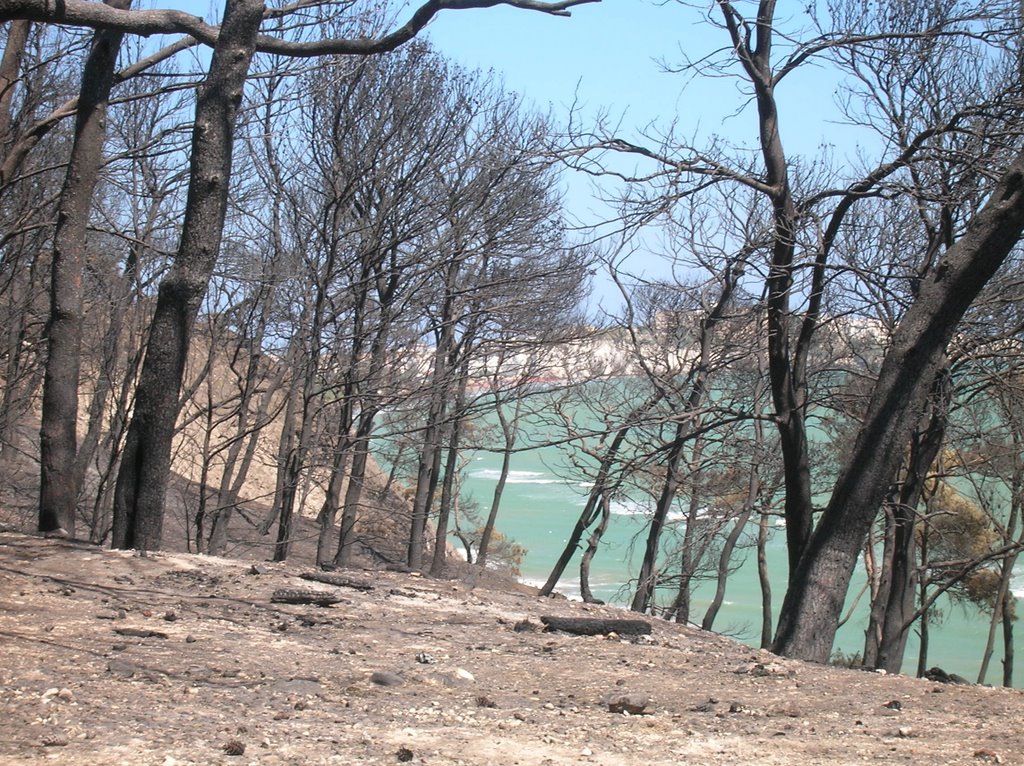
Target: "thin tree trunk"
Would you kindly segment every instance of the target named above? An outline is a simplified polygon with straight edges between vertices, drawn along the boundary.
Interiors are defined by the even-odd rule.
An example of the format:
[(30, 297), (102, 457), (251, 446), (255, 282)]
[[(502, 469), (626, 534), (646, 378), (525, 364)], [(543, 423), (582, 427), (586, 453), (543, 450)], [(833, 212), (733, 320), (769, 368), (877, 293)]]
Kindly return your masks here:
[(761, 597), (761, 636), (760, 647), (767, 650), (772, 644), (772, 592), (768, 565), (767, 546), (769, 535), (769, 523), (771, 516), (766, 507), (762, 511), (758, 527), (757, 556), (757, 566)]
[(654, 512), (649, 524), (644, 556), (638, 578), (637, 588), (631, 603), (631, 610), (643, 613), (649, 609), (653, 600), (656, 583), (657, 559), (660, 553), (661, 536), (680, 483), (680, 462), (689, 434), (688, 421), (678, 422), (666, 461), (665, 470), (666, 474)]
[(977, 679), (979, 685), (984, 684), (994, 650), (996, 636), (998, 627), (1003, 621), (1003, 612), (1008, 600), (1010, 580), (1012, 573), (1007, 568), (1005, 560), (1000, 569), (1000, 581), (991, 616), (984, 649)]
[(611, 514), (610, 501), (607, 495), (602, 495), (600, 505), (600, 521), (589, 538), (587, 547), (581, 558), (580, 569), (580, 580), (581, 598), (586, 603), (604, 603), (594, 597), (590, 585), (590, 568), (599, 546), (601, 540), (609, 525)]
[[(747, 493), (742, 510), (724, 543), (719, 558), (716, 575), (716, 591), (702, 621), (702, 630), (711, 631), (725, 597), (731, 559), (741, 534), (748, 523), (762, 491), (762, 485), (760, 477), (761, 464), (760, 457), (763, 451), (764, 439), (760, 408), (757, 408), (753, 422), (754, 434), (753, 453), (748, 482)], [(759, 402), (762, 394), (760, 377), (751, 398), (755, 403)]]
[(1003, 642), (1003, 667), (1002, 682), (1004, 687), (1013, 689), (1014, 651), (1014, 633), (1013, 628), (1014, 616), (1010, 608), (1011, 596), (1008, 592), (1002, 612)]
[(498, 416), (504, 439), (504, 446), (501, 467), (492, 497), (490, 509), (482, 531), (478, 547), (476, 562), (481, 568), (486, 566), (490, 544), (495, 527), (503, 494), (510, 471), (512, 451), (515, 443), (515, 437), (522, 406), (522, 396), (516, 399), (514, 412), (511, 422), (506, 418), (501, 402), (496, 402), (496, 412)]
[[(458, 489), (458, 463), (460, 452), (460, 442), (463, 429), (462, 418), (457, 416), (451, 421), (447, 452), (445, 459), (445, 470), (435, 531), (434, 543), (430, 574), (439, 576), (444, 573), (447, 557), (447, 546), (448, 524), (452, 507), (456, 501)], [(459, 384), (459, 389), (456, 395), (455, 413), (463, 412), (465, 404), (466, 373), (464, 369)]]
[(170, 272), (161, 284), (136, 397), (135, 409), (122, 458), (115, 492), (113, 542), (115, 547), (154, 550), (161, 546), (165, 493), (170, 471), (171, 446), (180, 405), (179, 398), (192, 328), (205, 293), (220, 247), (230, 183), (235, 122), (264, 9), (263, 0), (228, 0), (207, 78), (199, 90), (191, 149), (190, 178), (181, 242)]
[[(618, 429), (606, 453), (602, 456), (600, 465), (586, 503), (571, 532), (564, 548), (540, 592), (540, 596), (549, 596), (558, 582), (576, 551), (586, 530), (596, 520), (600, 503), (604, 494), (612, 491), (612, 487), (608, 486), (611, 470), (618, 458), (618, 454), (631, 428), (628, 424)], [(641, 414), (644, 408), (639, 408), (630, 414), (634, 416)], [(645, 408), (653, 406), (655, 400), (650, 400), (646, 403)]]

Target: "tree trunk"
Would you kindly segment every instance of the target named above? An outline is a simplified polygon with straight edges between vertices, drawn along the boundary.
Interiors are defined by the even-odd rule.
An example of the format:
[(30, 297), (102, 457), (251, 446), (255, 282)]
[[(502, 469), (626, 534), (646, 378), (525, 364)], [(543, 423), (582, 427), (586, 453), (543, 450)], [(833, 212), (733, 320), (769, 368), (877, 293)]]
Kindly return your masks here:
[[(749, 521), (753, 507), (751, 503), (746, 505), (741, 515), (737, 518), (724, 543), (719, 558), (716, 574), (716, 591), (702, 621), (701, 628), (707, 631), (711, 631), (726, 594), (726, 589), (732, 555), (742, 532)], [(757, 498), (755, 494), (753, 499), (748, 496), (748, 501)]]
[[(742, 509), (723, 545), (719, 558), (716, 576), (716, 592), (705, 614), (701, 626), (703, 630), (711, 631), (718, 612), (724, 600), (732, 556), (741, 534), (748, 523), (762, 491), (760, 458), (764, 443), (762, 423), (758, 417), (753, 420), (754, 433), (753, 458), (751, 462), (746, 498)], [(761, 393), (760, 379), (753, 394), (753, 402), (759, 402)]]
[(228, 0), (207, 78), (199, 90), (192, 141), (189, 185), (181, 242), (170, 272), (161, 283), (136, 397), (135, 410), (129, 430), (115, 490), (113, 544), (120, 548), (160, 549), (165, 493), (170, 471), (171, 446), (180, 405), (179, 398), (192, 327), (205, 293), (220, 247), (231, 175), (234, 127), (264, 8), (262, 0)]
[(607, 495), (602, 495), (600, 506), (601, 513), (599, 523), (589, 538), (587, 547), (581, 558), (580, 569), (580, 580), (581, 598), (586, 603), (601, 603), (593, 595), (590, 588), (590, 566), (599, 546), (601, 540), (608, 527), (611, 515), (610, 502)]
[(758, 527), (757, 556), (757, 566), (761, 597), (761, 635), (760, 648), (767, 649), (772, 645), (772, 592), (769, 573), (767, 551), (767, 546), (769, 535), (769, 521), (771, 517), (766, 507), (762, 511)]
[(504, 440), (504, 447), (501, 467), (492, 497), (490, 509), (482, 531), (478, 547), (476, 562), (479, 567), (486, 567), (490, 543), (495, 527), (505, 486), (510, 472), (512, 450), (514, 446), (522, 404), (522, 396), (516, 399), (512, 421), (507, 420), (501, 401), (496, 401), (496, 411), (501, 427)]
[(1013, 689), (1014, 649), (1013, 623), (1014, 617), (1010, 606), (1011, 602), (1011, 594), (1007, 594), (1005, 603), (1002, 612), (1003, 646), (1004, 652), (1002, 682), (1004, 687)]
[[(448, 524), (453, 505), (457, 502), (458, 484), (458, 462), (460, 450), (459, 445), (462, 432), (462, 418), (456, 416), (451, 423), (445, 462), (445, 469), (436, 525), (430, 575), (439, 576), (444, 572), (447, 556), (447, 546)], [(456, 412), (462, 412), (464, 405), (465, 378), (461, 381), (455, 408)]]
[(891, 481), (944, 356), (945, 349), (961, 317), (1016, 244), (1024, 227), (1024, 153), (1017, 156), (961, 239), (944, 254), (933, 273), (921, 285), (920, 291), (893, 336), (857, 439), (837, 481), (828, 506), (811, 539), (787, 591), (774, 644), (776, 653), (824, 663), (829, 658), (841, 609), (859, 553)]
[[(107, 105), (123, 33), (99, 30), (94, 36), (83, 70), (71, 153), (58, 207), (51, 269), (50, 314), (47, 329), (48, 351), (44, 376), (40, 434), (40, 489), (38, 527), (40, 531), (74, 536), (78, 495), (81, 489), (76, 470), (79, 378), (83, 316), (82, 273), (85, 256), (87, 228), (93, 195), (102, 164)], [(123, 10), (129, 8), (130, 0), (105, 0), (106, 5)]]
[(350, 566), (355, 540), (354, 532), (363, 493), (370, 448), (370, 437), (374, 427), (374, 423), (377, 412), (374, 407), (367, 407), (361, 411), (358, 421), (356, 433), (351, 446), (352, 457), (341, 520), (338, 548), (334, 557), (334, 564), (338, 566)]
[[(618, 458), (618, 454), (632, 426), (626, 425), (618, 429), (606, 453), (602, 456), (599, 468), (586, 503), (571, 532), (564, 548), (540, 592), (540, 596), (550, 596), (576, 551), (585, 532), (595, 520), (599, 511), (599, 504), (604, 494), (612, 491), (612, 487), (608, 486), (611, 470)], [(630, 414), (634, 417), (655, 403), (653, 399)]]
[(317, 517), (319, 530), (316, 557), (317, 564), (330, 563), (334, 525), (341, 499), (341, 490), (345, 480), (347, 462), (350, 456), (351, 431), (351, 391), (344, 398), (339, 416), (335, 447), (332, 459), (331, 471), (324, 499)]
[(877, 655), (873, 666), (894, 674), (900, 672), (915, 608), (914, 601), (917, 575), (916, 540), (917, 509), (923, 493), (928, 472), (938, 455), (943, 443), (950, 397), (948, 369), (944, 367), (933, 382), (932, 413), (924, 430), (915, 436), (908, 459), (908, 469), (900, 487), (897, 505), (893, 509), (893, 549), (887, 597)]
[(0, 65), (0, 157), (6, 157), (9, 143), (14, 139), (10, 134), (12, 117), (11, 106), (15, 89), (14, 85), (19, 78), (21, 63), (27, 43), (31, 22), (17, 18), (9, 23), (6, 43)]
[(646, 612), (653, 601), (657, 575), (656, 566), (660, 548), (661, 536), (680, 483), (679, 465), (689, 434), (688, 421), (677, 423), (665, 468), (666, 474), (656, 506), (654, 514), (649, 523), (644, 556), (638, 578), (637, 588), (631, 603), (631, 610), (639, 612)]

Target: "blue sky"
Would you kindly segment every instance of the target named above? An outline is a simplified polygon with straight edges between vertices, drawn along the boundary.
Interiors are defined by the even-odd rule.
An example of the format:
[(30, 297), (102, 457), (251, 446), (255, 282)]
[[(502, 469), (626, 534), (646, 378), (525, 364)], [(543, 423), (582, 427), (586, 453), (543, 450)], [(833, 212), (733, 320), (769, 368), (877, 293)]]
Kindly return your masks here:
[[(678, 122), (681, 134), (697, 138), (698, 143), (715, 133), (735, 144), (755, 149), (757, 129), (753, 113), (733, 80), (720, 78), (687, 81), (683, 75), (664, 72), (658, 62), (680, 63), (682, 49), (695, 59), (728, 45), (725, 31), (706, 23), (699, 9), (671, 0), (605, 0), (573, 8), (569, 18), (506, 7), (440, 12), (425, 33), (439, 50), (466, 68), (492, 70), (502, 77), (508, 89), (520, 92), (541, 111), (551, 111), (556, 128), (566, 125), (570, 106), (575, 103), (585, 117), (604, 111), (618, 124), (623, 138), (649, 144), (638, 132), (646, 126)], [(779, 91), (782, 135), (791, 157), (816, 154), (821, 143), (837, 144), (839, 155), (854, 155), (856, 134), (834, 124), (834, 83), (823, 68), (810, 66), (787, 80)], [(595, 202), (590, 179), (567, 177), (566, 203), (575, 219), (589, 222), (608, 215), (607, 209)], [(221, 0), (157, 0), (155, 4), (191, 10), (218, 21)], [(782, 2), (779, 18), (803, 27), (803, 3)], [(657, 271), (657, 263), (640, 253), (630, 261), (638, 271)]]

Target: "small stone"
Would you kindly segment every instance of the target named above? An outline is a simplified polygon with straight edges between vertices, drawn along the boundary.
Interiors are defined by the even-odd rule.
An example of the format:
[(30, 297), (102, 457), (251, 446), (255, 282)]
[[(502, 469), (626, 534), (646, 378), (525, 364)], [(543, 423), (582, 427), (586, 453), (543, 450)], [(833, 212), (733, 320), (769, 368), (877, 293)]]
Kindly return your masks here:
[(224, 753), (229, 756), (240, 756), (244, 754), (246, 747), (244, 743), (236, 739), (232, 739), (225, 743), (222, 747)]
[(516, 632), (537, 632), (541, 630), (541, 626), (528, 620), (524, 619), (514, 624), (513, 629)]
[(480, 695), (476, 697), (476, 703), (477, 707), (486, 708), (496, 708), (497, 706), (495, 702), (489, 697), (485, 695)]
[(897, 732), (898, 736), (901, 738), (909, 738), (914, 736), (914, 730), (910, 727), (900, 727)]
[(400, 747), (396, 754), (397, 760), (400, 762), (407, 762), (411, 761), (414, 757), (414, 753), (410, 749), (405, 747)]
[(981, 749), (974, 752), (973, 757), (986, 762), (1000, 764), (1004, 763), (1004, 759), (1000, 755), (989, 749)]
[(185, 642), (191, 644), (191, 643), (195, 643), (197, 641), (196, 637), (190, 634), (185, 637)]
[(581, 756), (589, 758), (593, 755), (593, 751), (588, 747), (583, 747), (580, 753)]
[(404, 684), (404, 679), (397, 674), (386, 671), (376, 671), (370, 675), (370, 682), (378, 685), (388, 687), (396, 687)]
[(178, 618), (177, 614), (173, 611), (167, 611), (163, 616), (164, 621), (172, 622), (176, 621)]
[(249, 573), (252, 575), (264, 575), (269, 573), (269, 568), (263, 565), (257, 564), (253, 564), (250, 568)]
[(418, 663), (423, 664), (434, 664), (435, 660), (433, 656), (425, 652), (421, 652), (415, 655), (415, 659)]
[(640, 715), (648, 713), (647, 709), (650, 703), (650, 698), (645, 696), (626, 693), (628, 694), (615, 694), (605, 699), (609, 712), (617, 714)]
[(68, 702), (73, 701), (74, 696), (70, 689), (63, 688), (56, 694), (57, 698), (63, 701)]
[(884, 707), (890, 710), (898, 711), (902, 710), (902, 703), (898, 700), (891, 700), (885, 703)]
[(467, 670), (460, 668), (456, 668), (455, 670), (437, 674), (438, 680), (445, 686), (452, 688), (460, 688), (472, 685), (475, 681), (475, 677)]
[(69, 745), (69, 740), (63, 733), (51, 733), (46, 735), (42, 738), (41, 742), (44, 747), (63, 747)]

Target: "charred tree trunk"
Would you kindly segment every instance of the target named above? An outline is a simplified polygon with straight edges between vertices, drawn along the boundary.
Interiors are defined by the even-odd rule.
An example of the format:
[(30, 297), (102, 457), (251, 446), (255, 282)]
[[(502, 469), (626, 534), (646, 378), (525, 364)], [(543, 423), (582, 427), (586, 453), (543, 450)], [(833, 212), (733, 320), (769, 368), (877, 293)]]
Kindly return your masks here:
[(783, 655), (824, 662), (829, 658), (841, 609), (861, 546), (880, 506), (945, 355), (945, 349), (961, 317), (1019, 240), (1024, 226), (1024, 153), (1016, 157), (960, 240), (944, 254), (933, 273), (922, 282), (919, 293), (901, 321), (884, 360), (859, 435), (832, 492), (832, 498), (789, 585), (773, 649)]
[[(47, 330), (48, 352), (44, 376), (40, 436), (40, 492), (38, 527), (41, 532), (74, 535), (78, 495), (81, 487), (76, 470), (79, 378), (83, 316), (82, 275), (86, 245), (87, 228), (93, 195), (102, 163), (107, 108), (122, 33), (104, 30), (95, 33), (83, 70), (72, 148), (58, 209), (51, 269), (50, 314)], [(105, 0), (107, 5), (120, 9), (128, 9), (131, 0)]]
[(334, 557), (334, 564), (340, 566), (349, 566), (355, 541), (355, 527), (363, 494), (370, 449), (370, 437), (374, 427), (377, 410), (371, 407), (361, 411), (351, 448), (352, 456), (341, 521), (338, 547)]
[(772, 641), (772, 592), (768, 565), (767, 548), (769, 533), (769, 521), (771, 516), (765, 508), (761, 514), (758, 527), (757, 554), (757, 567), (761, 596), (761, 633), (760, 648), (765, 649), (770, 648)]
[(501, 501), (510, 471), (512, 451), (515, 443), (515, 436), (518, 425), (522, 404), (522, 397), (516, 399), (514, 411), (511, 421), (507, 417), (500, 401), (496, 403), (496, 410), (504, 440), (504, 448), (502, 456), (502, 464), (492, 497), (490, 509), (482, 531), (478, 547), (476, 562), (481, 568), (486, 566), (490, 545), (500, 507)]
[(115, 491), (113, 541), (114, 547), (153, 550), (161, 546), (165, 493), (170, 471), (171, 446), (180, 405), (179, 398), (192, 327), (208, 285), (221, 243), (231, 172), (235, 123), (264, 8), (262, 0), (228, 0), (207, 78), (199, 90), (191, 148), (190, 179), (181, 242), (170, 272), (161, 283), (136, 397), (135, 409), (122, 458)]
[[(577, 520), (564, 548), (540, 592), (540, 596), (550, 596), (576, 551), (585, 532), (596, 520), (603, 495), (612, 491), (610, 476), (623, 444), (631, 429), (630, 424), (618, 428), (606, 453), (602, 456), (599, 468), (586, 503)], [(650, 400), (631, 414), (630, 421), (661, 400), (659, 396)]]
[(588, 540), (587, 547), (581, 558), (580, 567), (580, 587), (582, 600), (587, 603), (602, 603), (593, 596), (590, 586), (590, 569), (592, 561), (598, 549), (601, 540), (608, 527), (611, 515), (610, 500), (607, 495), (602, 495), (600, 505), (600, 521)]
[[(460, 443), (463, 428), (461, 417), (455, 416), (449, 426), (448, 443), (445, 459), (445, 468), (434, 538), (433, 554), (430, 569), (432, 575), (439, 576), (443, 573), (447, 558), (447, 540), (449, 521), (453, 506), (457, 502)], [(463, 410), (466, 379), (463, 375), (459, 385), (459, 390), (456, 396), (455, 411), (460, 414)]]
[(889, 584), (877, 655), (874, 666), (892, 673), (900, 672), (914, 612), (917, 564), (916, 549), (917, 508), (922, 496), (928, 472), (939, 453), (944, 439), (950, 395), (948, 368), (939, 372), (933, 385), (932, 413), (927, 426), (913, 441), (908, 459), (908, 469), (900, 487), (898, 502), (893, 511), (893, 555), (890, 565)]
[(631, 603), (631, 610), (643, 613), (648, 610), (653, 600), (656, 583), (657, 571), (656, 566), (660, 548), (661, 536), (680, 483), (680, 463), (689, 432), (688, 423), (681, 422), (676, 425), (674, 437), (669, 449), (665, 468), (666, 474), (654, 512), (649, 524), (644, 556), (638, 577), (637, 588)]
[(0, 59), (0, 157), (6, 157), (10, 142), (14, 139), (10, 134), (12, 117), (11, 108), (14, 92), (14, 86), (19, 77), (22, 59), (24, 55), (31, 23), (23, 18), (10, 21), (3, 55)]

